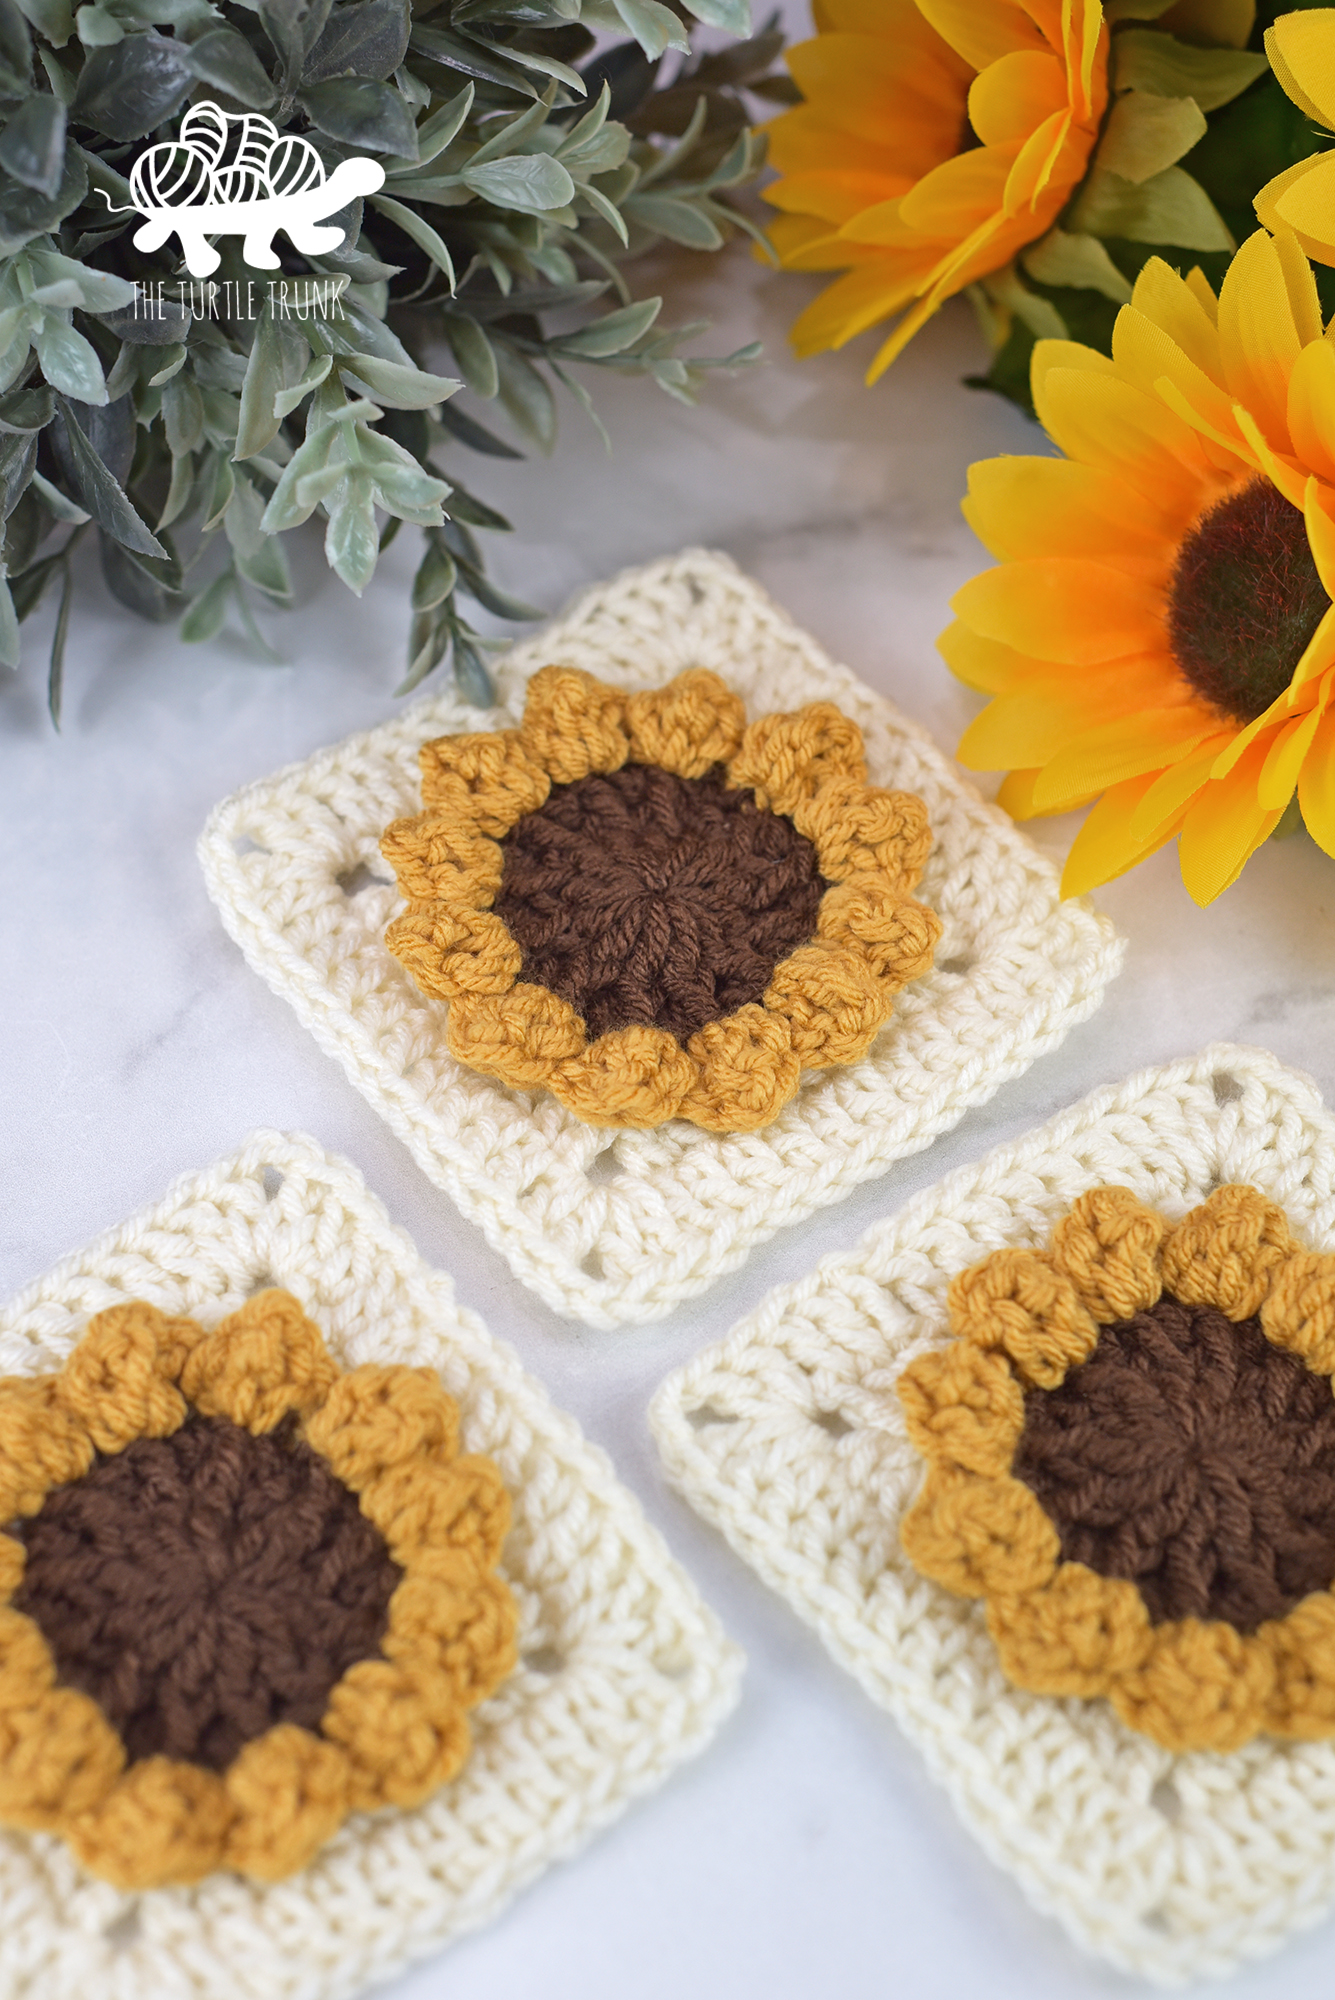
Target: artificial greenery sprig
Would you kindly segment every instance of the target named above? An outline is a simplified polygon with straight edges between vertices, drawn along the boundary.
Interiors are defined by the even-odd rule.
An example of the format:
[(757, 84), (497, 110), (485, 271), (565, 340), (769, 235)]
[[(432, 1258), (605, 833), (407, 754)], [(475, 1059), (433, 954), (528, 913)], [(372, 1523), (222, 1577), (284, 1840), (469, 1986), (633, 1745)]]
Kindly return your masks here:
[[(663, 328), (660, 298), (636, 299), (621, 265), (658, 239), (707, 250), (754, 226), (729, 195), (757, 174), (763, 143), (750, 126), (746, 93), (783, 101), (791, 87), (771, 70), (782, 45), (776, 28), (703, 55), (692, 51), (690, 19), (745, 37), (748, 0), (742, 0), (175, 0), (0, 0), (0, 662), (18, 665), (20, 623), (54, 584), (61, 592), (48, 683), (57, 720), (76, 542), (96, 531), (107, 585), (128, 608), (202, 641), (233, 616), (263, 649), (254, 609), (292, 601), (284, 535), (320, 514), (328, 563), (359, 594), (401, 523), (423, 529), (405, 689), (449, 659), (466, 694), (489, 697), (484, 645), (459, 604), (462, 594), (504, 619), (537, 615), (488, 580), (475, 532), (509, 525), (455, 476), (458, 449), (509, 457), (553, 447), (559, 388), (593, 413), (579, 370), (633, 370), (689, 402), (708, 369), (749, 360), (753, 347), (719, 359), (683, 351), (703, 327)], [(380, 159), (384, 188), (340, 213), (344, 244), (327, 255), (300, 255), (280, 236), (281, 273), (246, 268), (239, 238), (217, 239), (220, 267), (208, 286), (190, 280), (176, 251), (136, 252), (128, 172), (147, 142), (173, 139), (176, 116), (201, 96), (309, 138), (328, 172), (356, 153)], [(460, 386), (501, 413), (498, 427), (451, 401)]]

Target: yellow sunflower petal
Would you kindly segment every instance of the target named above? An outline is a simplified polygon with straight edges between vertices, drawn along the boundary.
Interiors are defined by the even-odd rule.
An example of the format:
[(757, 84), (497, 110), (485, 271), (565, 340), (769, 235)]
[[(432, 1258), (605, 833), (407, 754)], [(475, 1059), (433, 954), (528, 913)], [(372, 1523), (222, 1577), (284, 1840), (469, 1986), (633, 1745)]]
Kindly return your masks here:
[(1220, 296), (1219, 334), (1225, 381), (1231, 394), (1259, 424), (1268, 443), (1281, 452), (1291, 448), (1287, 422), (1288, 380), (1302, 345), (1279, 251), (1273, 238), (1259, 230), (1240, 247), (1226, 273)]
[(1195, 901), (1204, 907), (1235, 882), (1247, 860), (1278, 823), (1281, 812), (1261, 806), (1257, 793), (1259, 777), (1270, 748), (1269, 739), (1263, 735), (1252, 742), (1227, 776), (1211, 780), (1188, 809), (1182, 827), (1179, 852), (1183, 881)]
[[(1265, 184), (1253, 199), (1259, 221), (1277, 234), (1289, 230), (1301, 249), (1314, 261), (1328, 265), (1335, 261), (1335, 246), (1329, 240), (1328, 202), (1332, 184), (1329, 174), (1322, 177), (1320, 190), (1299, 194), (1300, 185), (1310, 176), (1318, 176), (1331, 159), (1331, 154), (1318, 154), (1296, 163)], [(1300, 225), (1294, 218), (1310, 210), (1311, 229)]]
[(1160, 636), (1161, 607), (1157, 593), (1098, 563), (1058, 557), (1010, 563), (982, 573), (960, 588), (951, 601), (951, 609), (979, 632), (1018, 649), (1027, 648), (1040, 658), (1086, 665), (1153, 650)]
[[(1212, 433), (1228, 439), (1237, 434), (1231, 396), (1161, 328), (1132, 304), (1119, 312), (1113, 335), (1113, 356), (1129, 381), (1148, 393), (1160, 393), (1159, 384), (1165, 379), (1173, 383), (1190, 409), (1204, 418)], [(1181, 403), (1169, 405), (1181, 413)]]
[(1287, 417), (1294, 453), (1313, 473), (1325, 480), (1335, 483), (1335, 349), (1323, 339), (1310, 342), (1299, 355), (1289, 382)]
[(1310, 12), (1289, 13), (1278, 19), (1265, 35), (1265, 49), (1277, 78), (1285, 92), (1316, 124), (1328, 128), (1335, 124), (1335, 41), (1329, 9)]
[[(1130, 302), (1137, 315), (1160, 330), (1211, 381), (1223, 387), (1223, 373), (1217, 325), (1217, 304), (1212, 293), (1207, 308), (1197, 288), (1159, 257), (1151, 257), (1138, 275)], [(1198, 268), (1193, 275), (1204, 282)], [(1114, 327), (1114, 345), (1118, 335)]]
[[(1108, 667), (1073, 676), (1043, 679), (999, 696), (969, 725), (956, 750), (960, 762), (973, 769), (1000, 769), (1012, 766), (1048, 765), (1078, 737), (1103, 725), (1134, 729), (1141, 715), (1156, 712), (1173, 680), (1161, 656), (1112, 662)], [(1036, 787), (1032, 804), (1037, 812), (1050, 812), (1070, 809), (1062, 800), (1087, 799), (1103, 788), (1107, 780), (1097, 778), (1074, 792), (1061, 785)], [(1160, 741), (1157, 762), (1162, 766), (1170, 753), (1168, 745)]]
[(1298, 797), (1305, 825), (1315, 841), (1327, 853), (1335, 857), (1335, 708), (1328, 707), (1321, 716), (1299, 778)]
[(1122, 874), (1163, 846), (1177, 828), (1171, 820), (1146, 839), (1132, 834), (1132, 823), (1136, 807), (1154, 781), (1150, 773), (1114, 786), (1092, 807), (1068, 855), (1060, 883), (1063, 896), (1079, 895)]
[(948, 45), (973, 69), (980, 71), (1018, 49), (1045, 51), (1049, 47), (1033, 22), (1014, 0), (1000, 0), (1000, 4), (979, 7), (976, 0), (918, 0), (919, 11)]
[(1313, 476), (1307, 479), (1304, 501), (1304, 512), (1309, 544), (1322, 583), (1330, 597), (1335, 598), (1335, 524), (1329, 509), (1334, 496), (1326, 494), (1317, 478)]
[(1179, 756), (1187, 754), (1216, 729), (1217, 716), (1202, 703), (1191, 702), (1137, 713), (1085, 730), (1049, 761), (1033, 790), (1036, 806), (1056, 810), (1147, 772), (1159, 773)]
[(1148, 394), (1116, 374), (1092, 381), (1087, 372), (1053, 367), (1044, 376), (1041, 401), (1035, 384), (1035, 403), (1045, 430), (1062, 451), (1077, 461), (1115, 472), (1144, 500), (1155, 507), (1175, 507), (1184, 523), (1197, 512), (1217, 483), (1217, 474), (1192, 426), (1157, 394)]
[(1274, 739), (1261, 770), (1257, 786), (1258, 802), (1263, 809), (1283, 813), (1293, 796), (1301, 769), (1308, 753), (1322, 716), (1321, 708), (1313, 708), (1309, 713), (1288, 724)]
[(1165, 542), (1168, 518), (1138, 504), (1131, 508), (1125, 484), (1111, 471), (1062, 459), (1012, 456), (977, 462), (969, 468), (969, 492), (962, 509), (970, 526), (993, 554), (1003, 560), (1051, 555), (1084, 557), (1141, 573), (1162, 574), (1172, 561), (1172, 550)]
[(1068, 98), (1064, 68), (1052, 52), (1040, 49), (1015, 50), (988, 65), (976, 78), (968, 94), (968, 116), (975, 132), (985, 146), (1025, 140), (1054, 113), (1066, 111)]
[(1231, 739), (1232, 732), (1218, 731), (1206, 738), (1193, 750), (1162, 772), (1141, 798), (1131, 816), (1130, 830), (1133, 840), (1149, 840), (1168, 822), (1176, 823), (1190, 801), (1209, 779), (1211, 768), (1222, 747)]
[(968, 686), (987, 692), (1003, 693), (1018, 690), (1035, 670), (1051, 672), (1051, 663), (1041, 663), (994, 640), (985, 638), (957, 619), (938, 638), (936, 644), (952, 673)]
[(1038, 769), (1019, 769), (1010, 771), (997, 792), (997, 804), (1013, 818), (1020, 821), (1039, 816), (1032, 802), (1033, 787), (1040, 773)]
[(928, 260), (920, 273), (887, 257), (846, 274), (824, 290), (794, 323), (789, 337), (799, 358), (842, 346), (875, 323), (898, 310), (913, 297), (932, 267)]

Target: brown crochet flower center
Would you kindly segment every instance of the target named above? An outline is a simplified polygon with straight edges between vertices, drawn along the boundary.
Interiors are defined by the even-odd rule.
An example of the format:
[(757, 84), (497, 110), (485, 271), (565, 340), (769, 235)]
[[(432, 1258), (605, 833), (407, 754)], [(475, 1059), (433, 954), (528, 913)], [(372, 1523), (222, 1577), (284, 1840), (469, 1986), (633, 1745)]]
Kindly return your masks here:
[(628, 764), (616, 772), (553, 788), (543, 807), (521, 819), (504, 841), (504, 874), (494, 909), (524, 952), (522, 979), (554, 990), (584, 1017), (589, 1037), (633, 1024), (656, 1025), (684, 1041), (700, 1027), (762, 998), (778, 962), (813, 936), (823, 890), (814, 846), (784, 817), (758, 809), (750, 791), (725, 789), (721, 768), (701, 779), (685, 779), (655, 767)]
[(1150, 1309), (1102, 1329), (1093, 1355), (1052, 1392), (1030, 1391), (1013, 1473), (1030, 1487), (1059, 1531), (1063, 1558), (1136, 1584), (1154, 1623), (1190, 1617), (1224, 1620), (1246, 1634), (1335, 1580), (1335, 1404), (1331, 1383), (1267, 1340), (1255, 1317), (1235, 1323), (1214, 1307), (1189, 1307), (1166, 1295)]
[(223, 1771), (246, 1743), (282, 1721), (318, 1728), (332, 1687), (352, 1664), (377, 1652), (400, 1571), (354, 1498), (317, 1454), (284, 1431), (257, 1437), (227, 1420), (194, 1417), (167, 1439), (142, 1439), (96, 1463), (85, 1477), (51, 1491), (38, 1514), (18, 1528), (28, 1553), (23, 1583), (13, 1602), (42, 1628), (61, 1682), (91, 1695), (121, 1734), (131, 1761), (160, 1753)]

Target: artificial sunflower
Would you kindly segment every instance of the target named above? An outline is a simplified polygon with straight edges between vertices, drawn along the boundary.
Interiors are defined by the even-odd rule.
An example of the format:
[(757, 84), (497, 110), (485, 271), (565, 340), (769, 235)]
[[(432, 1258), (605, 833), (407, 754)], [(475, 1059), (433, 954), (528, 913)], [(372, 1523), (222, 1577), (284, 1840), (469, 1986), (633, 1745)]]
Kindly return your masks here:
[(1009, 261), (1048, 230), (1085, 174), (1107, 105), (1108, 34), (1100, 0), (816, 0), (817, 38), (789, 51), (789, 67), (806, 100), (768, 125), (770, 160), (782, 174), (766, 197), (785, 213), (769, 233), (788, 269), (845, 271), (796, 321), (791, 338), (802, 356), (841, 346), (874, 323), (903, 314), (871, 365), (873, 382), (946, 299)]
[(940, 923), (912, 894), (931, 845), (926, 811), (916, 796), (867, 786), (861, 731), (830, 702), (746, 723), (744, 704), (710, 671), (689, 670), (661, 689), (629, 695), (578, 670), (551, 666), (533, 675), (520, 728), (437, 739), (421, 749), (424, 812), (391, 825), (381, 842), (410, 907), (388, 927), (385, 940), (425, 993), (449, 1000), (448, 1045), (459, 1061), (521, 1089), (544, 1088), (590, 1124), (648, 1127), (679, 1117), (718, 1132), (768, 1125), (796, 1091), (801, 1071), (858, 1060), (889, 1016), (896, 992), (930, 965)]
[(1197, 269), (1185, 279), (1151, 259), (1116, 322), (1112, 359), (1072, 342), (1042, 341), (1034, 351), (1033, 390), (1041, 421), (1066, 458), (1008, 457), (974, 465), (964, 513), (1001, 565), (967, 583), (952, 602), (957, 620), (940, 647), (958, 677), (995, 697), (965, 733), (957, 754), (971, 768), (1010, 768), (1000, 800), (1017, 818), (1068, 811), (1099, 797), (1071, 848), (1061, 886), (1070, 895), (1113, 878), (1175, 838), (1186, 888), (1203, 905), (1229, 886), (1296, 797), (1313, 838), (1335, 855), (1335, 347), (1325, 335), (1311, 268), (1292, 236), (1257, 233), (1239, 249), (1217, 298)]
[[(1273, 71), (1282, 88), (1315, 125), (1328, 132), (1335, 124), (1335, 9), (1314, 9), (1281, 16), (1265, 34), (1266, 50)], [(1291, 231), (1309, 256), (1323, 265), (1335, 265), (1335, 152), (1325, 150), (1299, 161), (1270, 180), (1255, 198), (1257, 216), (1271, 231)]]
[(210, 1331), (139, 1301), (98, 1313), (58, 1376), (0, 1381), (0, 1651), (0, 1824), (61, 1834), (87, 1869), (129, 1890), (196, 1881), (220, 1867), (274, 1881), (304, 1865), (351, 1811), (418, 1803), (455, 1773), (469, 1752), (468, 1713), (514, 1666), (514, 1601), (494, 1569), (508, 1521), (508, 1497), (490, 1460), (457, 1456), (457, 1409), (429, 1370), (372, 1364), (341, 1372), (293, 1297), (269, 1289)]
[(1124, 1188), (1100, 1187), (1081, 1197), (1055, 1231), (1049, 1250), (1003, 1249), (954, 1279), (948, 1296), (953, 1343), (910, 1363), (898, 1385), (911, 1440), (928, 1461), (925, 1482), (902, 1527), (903, 1548), (919, 1570), (954, 1592), (983, 1599), (1003, 1670), (1015, 1684), (1045, 1695), (1109, 1698), (1124, 1722), (1172, 1750), (1234, 1750), (1260, 1732), (1310, 1739), (1335, 1737), (1335, 1257), (1310, 1254), (1293, 1238), (1283, 1212), (1251, 1187), (1230, 1185), (1172, 1227)]

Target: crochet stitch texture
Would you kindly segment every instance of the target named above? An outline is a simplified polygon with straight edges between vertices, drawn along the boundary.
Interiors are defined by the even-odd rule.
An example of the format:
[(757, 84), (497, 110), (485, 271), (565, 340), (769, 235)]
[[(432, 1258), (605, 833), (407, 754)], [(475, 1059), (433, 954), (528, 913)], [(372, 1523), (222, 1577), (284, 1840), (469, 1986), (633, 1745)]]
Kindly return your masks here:
[(276, 1882), (305, 1864), (350, 1811), (418, 1804), (458, 1770), (470, 1748), (466, 1714), (514, 1668), (514, 1600), (493, 1571), (509, 1522), (509, 1503), (494, 1464), (457, 1457), (457, 1410), (428, 1371), (372, 1364), (341, 1374), (295, 1298), (269, 1287), (211, 1331), (137, 1299), (95, 1315), (59, 1374), (0, 1381), (0, 1657), (0, 1824), (61, 1833), (88, 1870), (128, 1890), (198, 1880), (220, 1867)]
[(907, 793), (868, 788), (860, 730), (828, 701), (746, 723), (744, 704), (715, 674), (697, 668), (632, 698), (576, 669), (549, 665), (529, 680), (520, 729), (434, 739), (421, 748), (424, 811), (390, 826), (381, 842), (409, 906), (388, 928), (385, 941), (425, 993), (449, 1000), (448, 1047), (464, 1063), (515, 1087), (543, 1087), (586, 1123), (648, 1129), (677, 1118), (719, 1133), (769, 1126), (796, 1091), (801, 1071), (849, 1064), (866, 1054), (902, 986), (929, 967), (940, 920), (911, 895), (931, 846), (924, 806)]
[[(418, 1163), (554, 1311), (602, 1327), (655, 1320), (742, 1263), (753, 1247), (928, 1144), (1095, 1010), (1124, 949), (1108, 921), (1078, 902), (1059, 902), (1055, 872), (1001, 811), (984, 804), (923, 732), (831, 660), (725, 557), (690, 552), (630, 572), (585, 594), (552, 627), (504, 656), (496, 677), (505, 707), (484, 715), (443, 695), (233, 796), (213, 813), (199, 845), (206, 882), (232, 937), (412, 1151)], [(858, 1063), (804, 1075), (793, 1098), (763, 1132), (716, 1135), (676, 1120), (649, 1132), (596, 1130), (556, 1104), (469, 1071), (446, 1051), (447, 1004), (424, 997), (383, 945), (384, 930), (402, 906), (378, 847), (387, 824), (420, 810), (419, 748), (441, 734), (514, 726), (529, 677), (554, 661), (576, 667), (634, 695), (698, 667), (720, 674), (754, 716), (829, 700), (862, 730), (870, 783), (915, 794), (926, 806), (934, 843), (917, 893), (943, 922), (933, 968), (899, 995), (892, 1020)]]
[(95, 1994), (235, 2000), (242, 1983), (248, 2000), (344, 2000), (490, 1918), (518, 1888), (579, 1846), (706, 1743), (735, 1700), (742, 1660), (600, 1453), (454, 1298), (450, 1280), (426, 1266), (350, 1167), (305, 1138), (258, 1132), (236, 1156), (180, 1181), (162, 1202), (77, 1253), (0, 1310), (0, 1375), (11, 1381), (53, 1376), (66, 1365), (91, 1319), (140, 1299), (165, 1316), (214, 1328), (274, 1284), (289, 1290), (320, 1329), (332, 1360), (345, 1373), (426, 1370), (459, 1409), (460, 1450), (492, 1460), (512, 1501), (512, 1520), (498, 1568), (516, 1607), (518, 1666), (469, 1716), (474, 1747), (457, 1774), (419, 1805), (353, 1813), (307, 1866), (275, 1885), (222, 1871), (192, 1886), (125, 1892), (81, 1867), (64, 1841), (49, 1833), (0, 1829), (5, 2000), (87, 2000)]
[(1280, 1207), (1310, 1255), (1335, 1253), (1335, 1125), (1310, 1083), (1263, 1052), (1221, 1045), (1097, 1092), (1035, 1131), (952, 1174), (798, 1283), (777, 1290), (725, 1340), (670, 1375), (655, 1396), (650, 1419), (669, 1476), (919, 1747), (967, 1826), (1041, 1911), (1057, 1917), (1077, 1942), (1129, 1972), (1169, 1986), (1227, 1973), (1325, 1916), (1335, 1904), (1335, 1743), (1258, 1736), (1232, 1752), (1173, 1752), (1123, 1724), (1106, 1701), (1028, 1692), (1006, 1679), (982, 1606), (921, 1576), (901, 1547), (901, 1526), (922, 1485), (923, 1461), (909, 1434), (896, 1385), (906, 1366), (951, 1348), (946, 1296), (956, 1275), (990, 1253), (1037, 1252), (1082, 1195), (1114, 1182), (1175, 1223), (1222, 1185), (1244, 1183)]
[(1293, 1237), (1283, 1210), (1250, 1186), (1228, 1184), (1172, 1225), (1123, 1186), (1096, 1187), (1078, 1198), (1044, 1249), (1004, 1248), (955, 1276), (946, 1297), (953, 1344), (916, 1357), (896, 1383), (910, 1439), (927, 1461), (923, 1487), (902, 1521), (901, 1545), (919, 1570), (950, 1590), (986, 1601), (988, 1628), (1009, 1679), (1038, 1693), (1109, 1698), (1123, 1721), (1170, 1749), (1235, 1750), (1261, 1731), (1304, 1738), (1335, 1737), (1335, 1412), (1327, 1363), (1335, 1363), (1335, 1256), (1314, 1254)]

